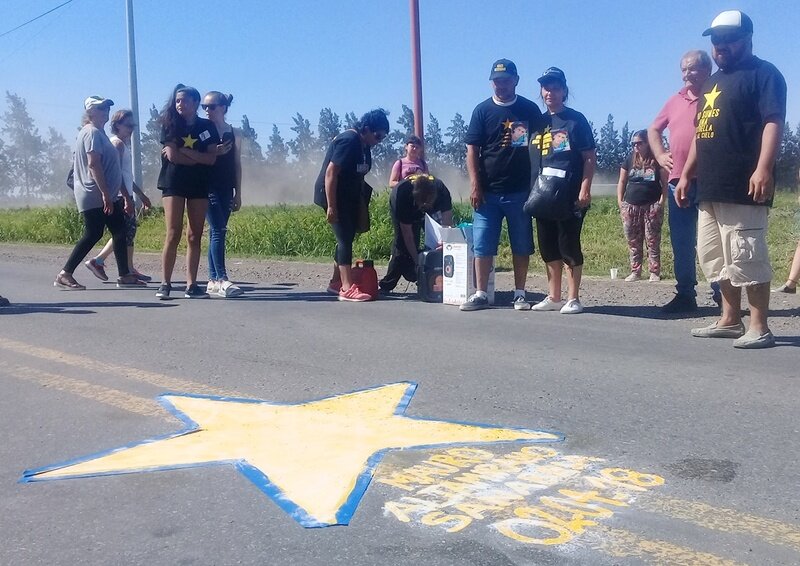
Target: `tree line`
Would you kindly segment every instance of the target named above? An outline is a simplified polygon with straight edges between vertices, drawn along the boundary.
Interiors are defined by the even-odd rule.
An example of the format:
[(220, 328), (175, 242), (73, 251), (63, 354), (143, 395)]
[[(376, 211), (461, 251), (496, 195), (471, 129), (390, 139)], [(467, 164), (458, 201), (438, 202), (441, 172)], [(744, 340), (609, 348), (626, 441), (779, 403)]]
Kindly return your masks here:
[[(288, 140), (275, 123), (266, 142), (252, 126), (247, 116), (243, 115), (239, 127), (245, 183), (249, 190), (257, 191), (260, 184), (283, 183), (287, 190), (272, 200), (295, 202), (310, 201), (311, 188), (321, 165), (327, 145), (340, 132), (353, 126), (357, 119), (353, 111), (340, 115), (327, 107), (320, 110), (316, 128), (300, 112), (293, 116)], [(24, 206), (40, 202), (59, 202), (72, 196), (64, 183), (71, 164), (73, 144), (51, 126), (43, 137), (28, 111), (26, 101), (16, 94), (6, 91), (6, 108), (0, 124), (0, 196), (4, 204)], [(436, 117), (429, 113), (425, 129), (426, 159), (433, 174), (448, 167), (466, 177), (466, 149), (464, 141), (468, 125), (461, 114), (456, 113), (444, 130)], [(611, 114), (598, 132), (592, 124), (598, 155), (597, 176), (607, 182), (615, 181), (621, 164), (630, 150), (631, 131), (626, 121), (619, 130)], [(378, 182), (387, 183), (392, 163), (402, 155), (405, 137), (414, 131), (414, 112), (403, 104), (402, 110), (394, 122), (395, 126), (384, 141), (373, 149), (373, 173)], [(151, 105), (140, 133), (144, 188), (154, 188), (161, 163), (159, 112), (155, 105)], [(787, 122), (776, 167), (776, 181), (779, 187), (795, 187), (800, 166), (800, 123), (794, 130)]]

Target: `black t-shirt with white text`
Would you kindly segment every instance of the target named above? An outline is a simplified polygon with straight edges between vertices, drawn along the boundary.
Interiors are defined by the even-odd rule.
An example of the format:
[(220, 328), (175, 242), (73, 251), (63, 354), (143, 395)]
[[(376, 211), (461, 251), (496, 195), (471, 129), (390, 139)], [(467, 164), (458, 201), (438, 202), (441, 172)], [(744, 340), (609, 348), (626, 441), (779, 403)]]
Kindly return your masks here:
[(531, 179), (531, 165), (528, 147), (533, 134), (543, 131), (544, 121), (541, 111), (535, 103), (518, 95), (515, 102), (507, 106), (500, 105), (490, 98), (482, 102), (474, 109), (465, 138), (465, 144), (479, 147), (479, 175), (482, 188), (487, 192), (504, 194), (529, 190)]
[[(730, 69), (716, 71), (704, 84), (698, 106), (696, 133), (698, 200), (752, 205), (756, 204), (748, 194), (749, 180), (756, 168), (760, 155), (763, 129), (767, 119), (774, 119), (781, 124), (785, 122), (787, 89), (785, 79), (772, 64), (754, 56)], [(771, 198), (765, 205), (772, 206)]]
[(533, 136), (531, 143), (531, 149), (534, 166), (539, 163), (541, 158), (541, 168), (547, 167), (567, 172), (566, 178), (574, 192), (574, 198), (577, 199), (583, 175), (584, 163), (582, 152), (594, 149), (596, 145), (591, 127), (584, 115), (573, 109), (565, 107), (562, 111), (552, 114), (546, 111), (543, 116), (545, 127), (542, 133)]
[(370, 171), (372, 163), (370, 148), (362, 144), (360, 135), (354, 130), (346, 130), (336, 136), (329, 146), (319, 174), (315, 184), (314, 202), (323, 208), (327, 208), (327, 198), (325, 192), (325, 174), (330, 162), (340, 167), (337, 186), (337, 201), (342, 202), (357, 202), (361, 195), (364, 182), (364, 176)]
[[(190, 165), (174, 164), (162, 155), (162, 162), (157, 184), (159, 189), (186, 190), (208, 189), (211, 176), (211, 166), (200, 164)], [(169, 142), (175, 143), (178, 149), (185, 147), (205, 153), (210, 145), (215, 145), (219, 143), (219, 136), (216, 126), (209, 120), (197, 117), (191, 126), (185, 125), (170, 136), (162, 125), (160, 140), (162, 146)]]

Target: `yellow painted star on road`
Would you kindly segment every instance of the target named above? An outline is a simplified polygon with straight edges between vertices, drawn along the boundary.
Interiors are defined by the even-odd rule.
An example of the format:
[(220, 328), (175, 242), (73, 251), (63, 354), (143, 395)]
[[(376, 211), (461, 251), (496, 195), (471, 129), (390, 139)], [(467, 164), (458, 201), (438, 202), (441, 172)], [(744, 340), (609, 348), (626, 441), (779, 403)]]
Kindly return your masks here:
[(186, 423), (187, 428), (169, 436), (150, 440), (62, 464), (25, 472), (21, 481), (28, 482), (183, 468), (230, 462), (303, 526), (314, 527), (348, 523), (369, 483), (375, 468), (386, 451), (395, 449), (422, 448), (448, 444), (468, 444), (515, 441), (554, 442), (562, 440), (562, 435), (547, 432), (414, 418), (403, 415), (416, 387), (414, 383), (402, 382), (298, 404), (277, 404), (259, 400), (171, 394), (161, 396), (162, 403)]
[(182, 138), (184, 145), (184, 147), (191, 149), (193, 149), (195, 144), (198, 140), (197, 138), (193, 138), (190, 134)]
[(723, 92), (718, 90), (718, 86), (719, 85), (715, 84), (710, 92), (704, 93), (705, 101), (704, 105), (703, 110), (715, 108), (715, 102), (717, 98)]

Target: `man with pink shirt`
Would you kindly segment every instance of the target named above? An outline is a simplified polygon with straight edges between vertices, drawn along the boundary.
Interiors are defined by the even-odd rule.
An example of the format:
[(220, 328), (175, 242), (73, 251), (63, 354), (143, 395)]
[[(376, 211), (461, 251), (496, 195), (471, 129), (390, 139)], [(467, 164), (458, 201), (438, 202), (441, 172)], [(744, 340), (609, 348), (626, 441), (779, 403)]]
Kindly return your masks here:
[[(689, 312), (697, 309), (696, 294), (696, 273), (695, 254), (697, 239), (697, 223), (698, 209), (695, 201), (696, 181), (692, 182), (689, 207), (681, 208), (674, 199), (674, 191), (686, 162), (695, 133), (695, 120), (697, 112), (697, 102), (703, 84), (712, 72), (711, 57), (703, 50), (694, 50), (686, 53), (681, 60), (681, 71), (685, 86), (675, 94), (671, 96), (648, 129), (648, 142), (659, 164), (669, 172), (669, 212), (668, 216), (671, 243), (674, 257), (674, 271), (677, 282), (675, 297), (662, 308), (662, 312), (669, 313)], [(669, 129), (669, 151), (664, 148), (662, 135), (665, 129)], [(715, 287), (714, 294), (717, 303), (719, 291)]]

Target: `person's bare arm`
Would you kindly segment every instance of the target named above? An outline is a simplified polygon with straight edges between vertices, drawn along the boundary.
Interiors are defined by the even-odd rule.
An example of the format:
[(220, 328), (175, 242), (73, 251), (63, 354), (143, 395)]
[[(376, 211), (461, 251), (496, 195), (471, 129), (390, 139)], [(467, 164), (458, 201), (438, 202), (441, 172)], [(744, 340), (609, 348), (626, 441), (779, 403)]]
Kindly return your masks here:
[(621, 209), (623, 201), (625, 189), (627, 185), (629, 174), (628, 170), (620, 167), (619, 177), (616, 194), (617, 194), (618, 205)]
[(330, 161), (325, 173), (325, 191), (327, 203), (327, 208), (326, 215), (328, 223), (334, 223), (338, 221), (337, 199), (338, 177), (341, 167)]
[(681, 176), (675, 188), (674, 196), (675, 200), (679, 207), (685, 208), (690, 205), (688, 197), (691, 181), (696, 175), (697, 162), (696, 143), (696, 138), (694, 138), (691, 143), (687, 159)]
[(654, 156), (661, 167), (667, 169), (669, 175), (672, 171), (674, 164), (671, 152), (664, 147), (663, 140), (663, 129), (658, 129), (652, 125), (647, 129), (648, 142)]
[(763, 203), (770, 199), (774, 192), (774, 182), (773, 171), (783, 133), (783, 122), (773, 118), (768, 120), (764, 126), (760, 154), (756, 169), (749, 181), (749, 188), (748, 193), (756, 203)]
[(242, 205), (242, 177), (241, 154), (241, 144), (240, 142), (241, 136), (237, 136), (235, 139), (234, 150), (234, 163), (236, 184), (235, 189), (233, 206), (233, 210), (236, 211), (240, 210)]
[(581, 185), (577, 203), (579, 208), (587, 208), (591, 203), (591, 187), (596, 167), (596, 149), (592, 149), (582, 151), (583, 167), (583, 176), (581, 181)]
[(479, 171), (479, 159), (480, 147), (467, 144), (466, 166), (470, 179), (471, 190), (470, 199), (471, 206), (475, 209), (479, 208), (484, 203), (484, 187), (481, 186)]
[(110, 189), (107, 184), (102, 165), (102, 158), (100, 154), (94, 151), (87, 152), (89, 170), (92, 177), (100, 190), (103, 204), (103, 212), (109, 216), (113, 211), (113, 202)]

